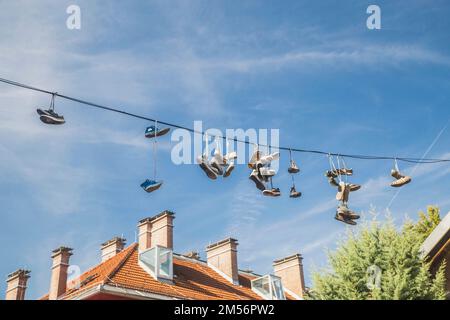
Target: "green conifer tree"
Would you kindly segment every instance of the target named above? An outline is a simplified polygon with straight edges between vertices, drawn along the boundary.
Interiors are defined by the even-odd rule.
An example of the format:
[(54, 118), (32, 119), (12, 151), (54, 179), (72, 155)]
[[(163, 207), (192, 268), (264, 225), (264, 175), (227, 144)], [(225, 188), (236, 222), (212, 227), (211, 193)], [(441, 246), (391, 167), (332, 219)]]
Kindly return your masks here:
[(433, 278), (429, 271), (429, 264), (423, 260), (420, 248), (424, 240), (439, 222), (439, 209), (435, 207), (429, 207), (426, 214), (420, 212), (420, 218), (418, 223), (407, 222), (401, 230), (397, 230), (391, 220), (383, 223), (374, 221), (366, 224), (356, 233), (348, 233), (346, 239), (341, 242), (336, 250), (329, 253), (329, 260), (330, 268), (313, 273), (313, 286), (307, 298), (311, 299), (338, 300), (367, 300), (371, 299), (386, 300), (445, 299), (445, 264), (441, 265), (437, 273)]

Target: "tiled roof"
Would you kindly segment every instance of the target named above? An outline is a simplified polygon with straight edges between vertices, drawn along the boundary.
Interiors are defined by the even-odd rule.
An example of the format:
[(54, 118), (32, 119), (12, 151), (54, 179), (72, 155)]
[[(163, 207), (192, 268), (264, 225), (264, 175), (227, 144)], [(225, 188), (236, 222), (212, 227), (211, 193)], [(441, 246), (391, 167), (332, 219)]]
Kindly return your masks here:
[[(174, 254), (173, 265), (174, 278), (172, 283), (161, 282), (156, 280), (138, 265), (138, 244), (133, 244), (113, 257), (82, 274), (79, 279), (81, 286), (74, 289), (75, 280), (68, 284), (69, 289), (63, 299), (75, 298), (83, 292), (100, 284), (107, 284), (115, 287), (134, 290), (141, 292), (160, 295), (172, 298), (187, 299), (199, 299), (203, 300), (212, 299), (216, 300), (220, 299), (243, 300), (262, 299), (251, 290), (250, 280), (257, 276), (242, 272), (239, 276), (239, 285), (234, 285), (228, 281), (208, 266), (205, 262), (179, 256)], [(40, 299), (48, 299), (47, 295)]]

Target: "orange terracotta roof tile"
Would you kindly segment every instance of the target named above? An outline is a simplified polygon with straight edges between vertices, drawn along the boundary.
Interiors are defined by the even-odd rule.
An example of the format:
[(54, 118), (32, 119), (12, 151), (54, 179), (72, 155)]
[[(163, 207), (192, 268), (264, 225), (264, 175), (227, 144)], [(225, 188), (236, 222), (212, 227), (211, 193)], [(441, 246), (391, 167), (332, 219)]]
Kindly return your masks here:
[[(93, 287), (106, 284), (120, 288), (155, 294), (177, 299), (216, 300), (224, 299), (229, 300), (262, 300), (259, 296), (251, 290), (251, 280), (257, 277), (247, 273), (241, 272), (239, 276), (239, 285), (232, 284), (208, 266), (205, 262), (174, 255), (173, 260), (173, 268), (174, 278), (172, 284), (156, 280), (138, 265), (138, 244), (133, 244), (113, 257), (85, 272), (76, 280), (68, 283), (68, 290), (62, 299), (70, 299), (75, 298), (80, 294)], [(42, 300), (49, 299), (47, 295), (42, 298)], [(74, 285), (77, 283), (81, 284), (78, 288)]]

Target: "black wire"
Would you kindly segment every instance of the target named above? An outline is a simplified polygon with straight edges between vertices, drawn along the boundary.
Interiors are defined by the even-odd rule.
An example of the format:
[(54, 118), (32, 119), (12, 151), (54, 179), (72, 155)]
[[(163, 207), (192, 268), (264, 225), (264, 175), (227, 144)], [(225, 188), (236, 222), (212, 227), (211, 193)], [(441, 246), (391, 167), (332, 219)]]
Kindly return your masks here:
[[(450, 162), (450, 159), (441, 159), (419, 158), (384, 156), (361, 155), (357, 155), (327, 152), (318, 150), (312, 150), (287, 147), (276, 147), (276, 149), (294, 152), (317, 154), (330, 156), (334, 156), (365, 160), (394, 160), (419, 164), (428, 164)], [(28, 85), (2, 78), (0, 78), (0, 82), (18, 87), (43, 93), (58, 97), (85, 105), (121, 114), (143, 120), (154, 122), (157, 120), (155, 119), (139, 115), (114, 108), (105, 106), (95, 103), (72, 97)], [(193, 133), (204, 135), (205, 131), (199, 131), (186, 127), (158, 120), (158, 123), (172, 127), (186, 130)], [(234, 141), (238, 143), (251, 144), (251, 142), (244, 140), (240, 140), (236, 138), (231, 138), (219, 135), (211, 135), (211, 136), (225, 140)], [(258, 144), (259, 147), (272, 148), (271, 145)]]

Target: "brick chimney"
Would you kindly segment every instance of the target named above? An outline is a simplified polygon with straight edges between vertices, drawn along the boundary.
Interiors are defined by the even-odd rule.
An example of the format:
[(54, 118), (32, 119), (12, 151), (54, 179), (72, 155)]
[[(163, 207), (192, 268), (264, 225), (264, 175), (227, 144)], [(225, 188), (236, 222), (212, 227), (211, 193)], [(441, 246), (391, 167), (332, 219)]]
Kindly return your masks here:
[(27, 282), (30, 277), (30, 271), (28, 270), (18, 269), (18, 270), (8, 275), (7, 278), (6, 300), (24, 300), (27, 286)]
[(239, 284), (238, 270), (237, 253), (237, 249), (238, 241), (232, 238), (228, 238), (206, 247), (207, 264), (216, 271), (232, 283), (235, 284)]
[(125, 244), (126, 240), (125, 238), (117, 237), (112, 238), (112, 239), (105, 242), (101, 244), (101, 254), (102, 262), (103, 262), (111, 258), (124, 249)]
[(299, 254), (294, 254), (294, 255), (281, 259), (275, 260), (273, 264), (274, 270), (275, 275), (281, 278), (284, 289), (287, 289), (288, 293), (294, 294), (297, 298), (303, 298), (305, 288), (303, 268), (302, 261), (303, 257)]
[(173, 249), (173, 220), (175, 217), (174, 213), (167, 210), (153, 217), (142, 219), (144, 220), (139, 221), (138, 228), (139, 235), (138, 236), (139, 247), (139, 251), (143, 251), (152, 247), (158, 245), (168, 248)]
[(73, 249), (66, 247), (60, 247), (52, 251), (52, 265), (51, 280), (49, 294), (49, 300), (55, 300), (59, 297), (66, 292), (66, 288), (68, 275), (67, 272), (69, 265), (69, 260)]

